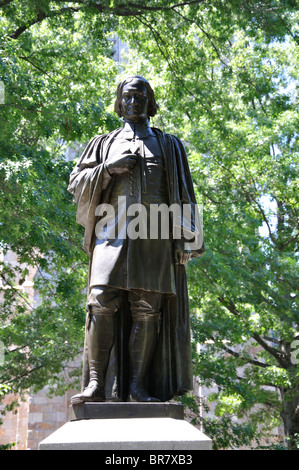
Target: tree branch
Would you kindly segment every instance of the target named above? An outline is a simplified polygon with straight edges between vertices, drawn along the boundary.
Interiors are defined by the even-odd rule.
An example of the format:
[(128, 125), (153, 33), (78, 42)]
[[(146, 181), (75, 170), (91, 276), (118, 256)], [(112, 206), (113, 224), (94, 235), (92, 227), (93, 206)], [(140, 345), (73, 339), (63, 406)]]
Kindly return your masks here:
[(14, 1), (12, 0), (4, 0), (4, 2), (0, 2), (0, 8), (2, 8), (9, 4), (10, 3)]
[[(149, 28), (153, 35), (154, 39), (161, 54), (166, 61), (174, 77), (181, 85), (193, 99), (197, 102), (209, 113), (210, 113), (210, 109), (209, 109), (204, 105), (203, 101), (198, 98), (198, 96), (194, 95), (190, 89), (185, 85), (185, 83), (181, 77), (177, 75), (177, 74), (173, 65), (170, 61), (169, 58), (170, 54), (166, 54), (163, 50), (159, 42), (159, 39), (162, 44), (165, 43), (162, 38), (159, 32), (153, 27), (151, 23), (147, 22), (145, 18), (143, 18), (137, 17), (136, 19), (140, 21), (143, 25)], [(206, 100), (210, 106), (211, 106), (211, 103)]]
[(13, 3), (11, 2), (15, 0), (3, 0), (5, 1), (0, 2), (0, 8), (1, 8), (9, 4), (9, 3)]
[(30, 27), (34, 25), (35, 24), (39, 23), (44, 20), (47, 16), (46, 13), (42, 12), (39, 12), (36, 18), (29, 23), (30, 24), (25, 24), (21, 26), (13, 33), (8, 36), (12, 38), (12, 39), (16, 39), (24, 32)]
[(244, 357), (237, 352), (227, 347), (226, 345), (222, 344), (221, 348), (225, 350), (226, 352), (235, 357), (250, 363), (250, 364), (255, 365), (259, 367), (267, 368), (270, 367), (269, 365), (261, 362), (257, 360), (253, 359), (249, 357)]
[(25, 370), (27, 371), (23, 373), (18, 376), (9, 379), (4, 381), (3, 383), (8, 383), (14, 382), (24, 377), (28, 376), (32, 373), (48, 365), (49, 363), (48, 361), (47, 363), (37, 366), (31, 369)]
[(261, 336), (256, 333), (251, 334), (253, 337), (262, 348), (270, 354), (276, 359), (280, 366), (284, 368), (288, 366), (284, 358), (284, 355), (275, 349), (270, 346), (263, 340)]
[(17, 105), (13, 103), (5, 103), (0, 105), (2, 106), (0, 107), (10, 107), (18, 109), (24, 111), (32, 112), (36, 113), (37, 109), (35, 108), (25, 108), (22, 106)]
[[(256, 342), (266, 351), (274, 357), (277, 361), (280, 366), (284, 368), (290, 366), (288, 361), (285, 354), (281, 353), (267, 344), (257, 333), (251, 333)], [(218, 299), (221, 303), (223, 305), (234, 315), (239, 318), (242, 318), (242, 316), (231, 299), (227, 301), (223, 295), (218, 297)], [(209, 276), (205, 269), (201, 269), (208, 278)]]
[[(265, 340), (263, 340), (261, 336), (253, 331), (252, 336), (255, 340), (261, 347), (275, 358), (280, 366), (284, 368), (289, 366), (289, 363), (284, 354), (278, 351), (274, 348), (267, 344)], [(221, 303), (232, 313), (239, 318), (242, 317), (240, 313), (237, 309), (235, 305), (232, 301), (231, 298), (229, 301), (225, 300), (223, 296), (218, 297), (218, 298)]]
[(60, 84), (50, 76), (50, 74), (41, 68), (29, 59), (29, 57), (21, 56), (19, 56), (17, 57), (23, 60), (28, 62), (29, 63), (38, 70), (49, 77), (49, 78), (57, 84)]
[[(117, 14), (121, 16), (135, 16), (136, 14), (140, 15), (147, 11), (151, 12), (162, 11), (168, 11), (173, 10), (177, 8), (196, 4), (200, 4), (205, 2), (205, 0), (194, 0), (190, 1), (186, 1), (169, 6), (165, 6), (161, 5), (156, 7), (147, 6), (146, 4), (138, 4), (130, 3), (121, 5), (118, 7), (112, 8), (113, 13)], [(127, 6), (135, 12), (130, 11), (127, 12)], [(134, 11), (136, 9), (137, 7), (137, 11)]]
[(214, 43), (211, 38), (211, 35), (207, 32), (204, 29), (199, 23), (198, 21), (192, 20), (186, 17), (186, 16), (179, 12), (174, 9), (175, 12), (185, 20), (193, 24), (196, 24), (198, 27), (202, 32), (208, 39), (210, 42), (220, 62), (227, 68), (231, 69), (231, 68), (222, 58), (220, 53), (218, 49)]
[(219, 205), (223, 205), (226, 204), (220, 201), (217, 201), (211, 197), (208, 193), (201, 191), (201, 194), (211, 201), (212, 204)]
[(261, 205), (252, 195), (236, 177), (230, 169), (224, 166), (223, 165), (224, 170), (228, 172), (233, 178), (237, 183), (238, 186), (242, 188), (243, 192), (247, 195), (249, 201), (252, 201), (258, 208), (261, 214), (263, 219), (267, 226), (269, 234), (271, 240), (275, 246), (277, 245), (276, 240), (273, 235), (271, 230), (270, 225), (263, 209)]
[(56, 16), (62, 15), (65, 13), (73, 12), (77, 12), (81, 10), (80, 9), (73, 7), (65, 7), (58, 10), (53, 10), (48, 13), (46, 13), (42, 11), (39, 12), (36, 18), (29, 23), (27, 23), (19, 27), (15, 32), (10, 34), (9, 37), (13, 39), (17, 39), (20, 35), (32, 26), (39, 23), (48, 18), (52, 18)]
[(1, 274), (0, 275), (0, 276), (6, 284), (8, 284), (11, 289), (13, 289), (13, 290), (17, 295), (23, 299), (28, 306), (31, 311), (33, 310), (33, 308), (32, 306), (25, 297), (21, 294), (20, 290), (15, 287)]
[[(134, 3), (130, 2), (117, 4), (114, 6), (110, 7), (97, 2), (88, 2), (88, 8), (93, 8), (103, 13), (114, 14), (118, 16), (132, 16), (141, 15), (144, 13), (149, 12), (170, 11), (176, 8), (192, 5), (201, 4), (207, 0), (191, 0), (189, 1), (179, 2), (172, 5), (164, 6), (166, 5), (150, 6), (146, 5), (146, 3)], [(86, 4), (86, 0), (75, 0), (71, 3), (82, 4)], [(64, 0), (52, 0), (56, 3), (65, 3)]]
[[(111, 7), (97, 3), (89, 3), (86, 5), (86, 0), (77, 0), (71, 3), (82, 4), (83, 8), (71, 7), (64, 7), (58, 10), (52, 10), (49, 12), (45, 12), (40, 10), (36, 18), (29, 23), (24, 24), (18, 28), (15, 32), (9, 35), (12, 39), (16, 39), (24, 32), (32, 26), (41, 22), (45, 19), (60, 15), (64, 13), (82, 11), (85, 7), (93, 8), (102, 13), (112, 14), (123, 17), (130, 16), (139, 16), (146, 12), (165, 11), (171, 11), (177, 8), (192, 5), (204, 3), (205, 0), (194, 0), (177, 3), (169, 6), (165, 6), (161, 5), (156, 7), (152, 6), (148, 6), (145, 4), (139, 4), (131, 3), (121, 4), (117, 6)], [(4, 0), (0, 5), (0, 7), (9, 4), (12, 0)], [(61, 3), (59, 0), (55, 3)]]
[(298, 238), (299, 234), (298, 232), (296, 235), (295, 235), (287, 241), (282, 245), (281, 244), (280, 248), (282, 251), (286, 246), (294, 241)]

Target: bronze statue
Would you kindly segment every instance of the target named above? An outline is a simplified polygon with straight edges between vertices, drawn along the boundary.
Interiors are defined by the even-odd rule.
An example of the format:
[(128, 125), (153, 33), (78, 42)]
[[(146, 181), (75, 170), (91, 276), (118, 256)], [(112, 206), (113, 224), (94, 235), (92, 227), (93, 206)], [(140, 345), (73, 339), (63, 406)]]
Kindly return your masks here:
[[(72, 398), (72, 403), (95, 401), (131, 401), (146, 402), (167, 401), (192, 389), (192, 375), (188, 299), (185, 265), (190, 258), (199, 256), (204, 250), (197, 206), (185, 150), (179, 139), (149, 126), (149, 119), (156, 114), (158, 108), (152, 88), (146, 79), (138, 75), (129, 77), (118, 85), (115, 110), (124, 122), (123, 127), (104, 135), (98, 135), (90, 141), (70, 176), (69, 190), (73, 195), (78, 207), (77, 222), (85, 227), (84, 246), (90, 257), (90, 262), (82, 392)], [(160, 219), (156, 218), (163, 207), (164, 211)], [(172, 209), (165, 212), (165, 207)]]

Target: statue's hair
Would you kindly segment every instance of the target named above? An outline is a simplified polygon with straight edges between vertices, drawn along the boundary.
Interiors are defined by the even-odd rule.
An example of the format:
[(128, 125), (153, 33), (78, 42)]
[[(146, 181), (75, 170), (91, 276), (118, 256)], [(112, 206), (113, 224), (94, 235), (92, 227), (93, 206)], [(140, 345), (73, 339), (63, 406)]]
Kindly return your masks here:
[(121, 102), (122, 96), (122, 92), (124, 85), (130, 82), (134, 79), (138, 79), (142, 81), (146, 87), (148, 94), (149, 101), (148, 106), (148, 118), (155, 116), (159, 107), (155, 99), (154, 92), (149, 83), (143, 76), (138, 75), (134, 75), (128, 77), (119, 83), (117, 90), (117, 97), (114, 106), (114, 111), (119, 115), (117, 116), (122, 117)]

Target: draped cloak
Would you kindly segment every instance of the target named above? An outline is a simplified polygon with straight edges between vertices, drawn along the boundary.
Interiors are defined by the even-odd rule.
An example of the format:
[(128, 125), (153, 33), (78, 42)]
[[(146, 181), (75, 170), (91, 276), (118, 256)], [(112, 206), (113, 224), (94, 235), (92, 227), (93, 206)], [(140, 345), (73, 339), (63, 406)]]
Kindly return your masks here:
[[(159, 338), (148, 379), (148, 392), (162, 401), (166, 401), (193, 389), (188, 295), (185, 265), (175, 263), (175, 277), (176, 295), (166, 296), (161, 315)], [(108, 183), (104, 164), (108, 157), (110, 147), (121, 128), (107, 134), (96, 136), (90, 141), (70, 176), (69, 190), (74, 196), (74, 200), (77, 205), (77, 222), (85, 228), (84, 239), (84, 248), (91, 260), (95, 241), (95, 227), (97, 222), (96, 209), (98, 205), (109, 201), (109, 195), (113, 188), (114, 174)], [(189, 243), (189, 251), (192, 257), (200, 256), (204, 251), (204, 244), (194, 189), (184, 146), (179, 139), (156, 128), (151, 128), (158, 139), (164, 158), (169, 199), (169, 205), (176, 204), (182, 209), (178, 215), (174, 215), (173, 227), (179, 230), (182, 235), (182, 239)], [(128, 392), (129, 358), (128, 344), (131, 327), (131, 317), (126, 293), (122, 298), (122, 305), (117, 313), (116, 338), (110, 359), (106, 380), (106, 400), (126, 401)], [(83, 359), (83, 373), (82, 390), (89, 384), (88, 348), (85, 340)], [(190, 210), (187, 223), (184, 217), (183, 205), (189, 205)], [(89, 328), (90, 314), (88, 309), (85, 328)], [(177, 242), (173, 239), (174, 251)]]

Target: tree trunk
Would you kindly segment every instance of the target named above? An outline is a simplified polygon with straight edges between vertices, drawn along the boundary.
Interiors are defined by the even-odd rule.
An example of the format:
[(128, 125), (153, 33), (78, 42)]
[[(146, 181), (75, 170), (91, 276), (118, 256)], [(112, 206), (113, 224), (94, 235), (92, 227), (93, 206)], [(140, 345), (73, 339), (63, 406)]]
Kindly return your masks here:
[(297, 391), (292, 391), (293, 398), (288, 398), (291, 392), (282, 392), (283, 402), (283, 409), (281, 415), (284, 425), (285, 437), (287, 440), (287, 444), (288, 450), (299, 450), (299, 390), (295, 390)]

